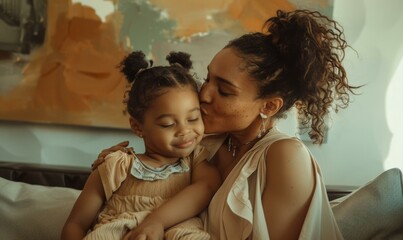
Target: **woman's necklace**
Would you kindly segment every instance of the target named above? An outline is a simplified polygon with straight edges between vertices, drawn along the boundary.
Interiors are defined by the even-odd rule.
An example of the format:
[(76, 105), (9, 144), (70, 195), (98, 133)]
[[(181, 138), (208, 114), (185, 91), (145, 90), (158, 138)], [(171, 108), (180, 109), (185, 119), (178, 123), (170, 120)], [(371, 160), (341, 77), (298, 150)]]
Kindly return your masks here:
[(267, 131), (260, 135), (259, 135), (254, 139), (245, 143), (237, 145), (235, 145), (231, 136), (229, 134), (227, 143), (228, 147), (228, 152), (232, 152), (232, 156), (234, 159), (237, 153), (237, 149), (238, 151), (241, 147), (246, 146), (252, 143), (256, 142), (268, 133), (269, 133), (272, 128), (268, 128)]

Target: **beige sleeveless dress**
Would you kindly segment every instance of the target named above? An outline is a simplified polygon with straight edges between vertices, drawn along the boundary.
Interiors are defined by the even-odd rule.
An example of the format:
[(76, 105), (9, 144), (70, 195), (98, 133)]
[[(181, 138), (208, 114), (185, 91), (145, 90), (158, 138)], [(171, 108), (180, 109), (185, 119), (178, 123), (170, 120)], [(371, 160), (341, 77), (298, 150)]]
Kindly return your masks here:
[[(279, 140), (290, 138), (290, 136), (280, 132), (274, 127), (270, 132), (255, 144), (242, 158), (233, 169), (224, 182), (211, 201), (208, 209), (203, 217), (205, 224), (205, 230), (210, 233), (212, 239), (227, 240), (247, 239), (260, 240), (268, 240), (270, 231), (267, 227), (264, 215), (262, 200), (262, 194), (265, 186), (266, 166), (266, 151), (272, 143)], [(311, 153), (311, 157), (314, 167), (316, 184), (310, 206), (300, 234), (299, 239), (314, 240), (325, 239), (323, 240), (343, 239), (336, 222), (330, 207), (324, 183), (321, 174), (320, 169)], [(210, 159), (222, 144), (226, 136), (212, 136), (207, 138), (201, 143), (210, 151)]]

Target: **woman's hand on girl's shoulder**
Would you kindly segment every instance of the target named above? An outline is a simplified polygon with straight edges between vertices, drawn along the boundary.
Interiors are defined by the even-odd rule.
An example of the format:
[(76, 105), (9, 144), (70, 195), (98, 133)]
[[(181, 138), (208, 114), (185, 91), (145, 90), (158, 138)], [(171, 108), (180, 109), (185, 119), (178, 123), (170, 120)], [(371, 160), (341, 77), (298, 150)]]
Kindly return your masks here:
[(121, 150), (119, 151), (125, 152), (127, 153), (131, 151), (134, 152), (134, 149), (130, 147), (128, 147), (129, 143), (129, 141), (124, 141), (122, 142), (121, 142), (108, 148), (102, 150), (95, 161), (93, 162), (91, 166), (91, 170), (93, 170), (97, 169), (98, 166), (105, 161), (105, 157), (109, 154)]

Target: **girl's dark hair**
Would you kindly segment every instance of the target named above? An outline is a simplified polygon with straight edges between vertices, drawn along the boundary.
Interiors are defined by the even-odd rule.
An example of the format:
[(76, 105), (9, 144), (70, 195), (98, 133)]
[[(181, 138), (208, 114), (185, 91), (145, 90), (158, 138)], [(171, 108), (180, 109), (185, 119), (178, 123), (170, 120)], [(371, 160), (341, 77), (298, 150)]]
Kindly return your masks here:
[(337, 109), (347, 107), (350, 101), (349, 92), (354, 94), (353, 90), (357, 88), (348, 84), (345, 70), (341, 63), (344, 57), (344, 51), (347, 46), (344, 36), (342, 27), (332, 20), (316, 11), (298, 10), (291, 12), (286, 12), (279, 10), (275, 16), (268, 19), (264, 25), (265, 33), (254, 33), (246, 34), (229, 42), (225, 48), (234, 48), (240, 57), (244, 59), (246, 69), (257, 82), (258, 90), (258, 98), (273, 96), (280, 96), (283, 100), (283, 106), (275, 117), (284, 117), (286, 112), (293, 106), (297, 107), (299, 121), (303, 128), (311, 127), (309, 134), (314, 143), (322, 144), (325, 128), (325, 119), (331, 108)]
[(170, 65), (168, 66), (156, 66), (152, 67), (153, 61), (148, 62), (145, 57), (144, 53), (140, 51), (135, 51), (125, 57), (119, 66), (120, 70), (126, 77), (129, 83), (131, 83), (131, 88), (126, 93), (125, 102), (127, 109), (127, 111), (132, 117), (141, 122), (143, 121), (144, 114), (153, 100), (162, 94), (164, 89), (168, 88), (183, 87), (189, 86), (196, 92), (199, 90), (196, 82), (192, 75), (189, 72), (192, 66), (189, 54), (182, 52), (170, 52), (166, 58)]

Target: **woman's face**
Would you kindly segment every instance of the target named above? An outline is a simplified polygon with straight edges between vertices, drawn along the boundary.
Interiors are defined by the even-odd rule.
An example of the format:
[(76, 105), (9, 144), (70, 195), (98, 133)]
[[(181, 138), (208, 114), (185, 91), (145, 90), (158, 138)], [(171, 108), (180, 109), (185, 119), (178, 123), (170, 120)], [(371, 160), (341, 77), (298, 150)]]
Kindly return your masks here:
[(262, 106), (262, 101), (256, 99), (257, 95), (257, 85), (244, 67), (244, 61), (236, 55), (236, 51), (231, 48), (225, 48), (215, 55), (208, 67), (208, 75), (206, 80), (200, 91), (200, 99), (202, 116), (205, 127), (205, 133), (221, 133), (242, 131), (249, 127), (257, 118)]

